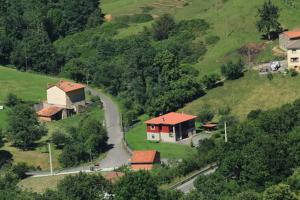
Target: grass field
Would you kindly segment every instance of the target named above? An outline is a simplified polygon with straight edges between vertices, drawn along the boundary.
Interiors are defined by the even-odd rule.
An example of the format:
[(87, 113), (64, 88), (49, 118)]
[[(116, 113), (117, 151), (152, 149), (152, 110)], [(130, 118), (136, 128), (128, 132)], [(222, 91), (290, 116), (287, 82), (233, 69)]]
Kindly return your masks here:
[(291, 102), (300, 97), (299, 89), (300, 77), (291, 77), (288, 75), (278, 74), (274, 76), (273, 80), (268, 80), (266, 76), (261, 76), (255, 71), (247, 72), (244, 77), (233, 81), (226, 81), (224, 85), (209, 91), (206, 95), (190, 103), (184, 108), (179, 111), (195, 114), (204, 106), (209, 105), (217, 112), (219, 107), (228, 106), (232, 109), (232, 114), (243, 120), (251, 110), (258, 109), (262, 109), (264, 110), (280, 106), (283, 104)]
[[(3, 104), (8, 93), (12, 92), (25, 101), (39, 102), (46, 99), (46, 92), (47, 84), (53, 84), (59, 81), (61, 79), (32, 73), (26, 73), (15, 70), (10, 68), (0, 67), (0, 105), (4, 105)], [(37, 148), (32, 151), (23, 151), (16, 148), (12, 146), (8, 143), (6, 143), (2, 150), (9, 151), (13, 156), (13, 160), (15, 163), (24, 162), (30, 165), (35, 167), (39, 167), (43, 170), (49, 170), (49, 162), (47, 140), (55, 130), (65, 131), (67, 127), (72, 125), (76, 125), (80, 123), (81, 115), (77, 115), (71, 117), (64, 120), (54, 122), (46, 124), (48, 129), (48, 135), (42, 138), (37, 144)], [(59, 155), (61, 151), (56, 149), (52, 145), (53, 159), (53, 168), (59, 168), (60, 166), (58, 160)], [(0, 110), (0, 128), (5, 128), (6, 122), (7, 113), (9, 109), (5, 108), (4, 110)], [(97, 108), (91, 111), (90, 115), (100, 118), (100, 121), (104, 119), (104, 111)]]
[(142, 122), (147, 119), (146, 115), (141, 117), (141, 122), (139, 123), (133, 128), (128, 132), (125, 135), (126, 140), (130, 147), (134, 150), (156, 150), (160, 152), (161, 153), (161, 157), (174, 159), (185, 158), (189, 157), (191, 154), (195, 153), (196, 150), (187, 145), (176, 144), (170, 143), (159, 143), (151, 142), (147, 141), (146, 136), (146, 125)]

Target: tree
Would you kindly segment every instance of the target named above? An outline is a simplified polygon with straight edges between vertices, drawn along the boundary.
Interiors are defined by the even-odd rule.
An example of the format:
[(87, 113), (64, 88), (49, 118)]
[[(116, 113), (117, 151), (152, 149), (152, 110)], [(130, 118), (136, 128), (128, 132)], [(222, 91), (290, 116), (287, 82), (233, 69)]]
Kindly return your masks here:
[(5, 105), (9, 107), (13, 107), (22, 102), (22, 100), (17, 97), (18, 96), (12, 93), (9, 93), (6, 98), (5, 103)]
[(36, 115), (34, 111), (29, 105), (23, 104), (19, 104), (12, 108), (12, 109), (8, 114), (8, 124), (6, 133), (9, 140), (10, 139), (13, 143), (13, 144), (20, 148), (25, 150), (31, 148), (34, 142), (34, 141), (39, 140), (41, 137), (47, 133), (47, 130), (45, 126), (39, 124)]
[(71, 140), (70, 142), (71, 138), (65, 134), (61, 132), (58, 130), (56, 131), (55, 131), (52, 135), (51, 139), (54, 144), (55, 144), (58, 149), (61, 149), (66, 145), (71, 142)]
[(298, 200), (297, 196), (291, 191), (290, 186), (283, 184), (280, 184), (272, 186), (265, 190), (265, 191), (263, 194), (263, 200)]
[(224, 75), (227, 79), (232, 80), (240, 78), (244, 73), (244, 65), (240, 59), (239, 61), (234, 63), (234, 62), (231, 61), (227, 63), (222, 65), (221, 67), (221, 71), (222, 75)]
[(258, 14), (260, 18), (257, 22), (256, 25), (258, 31), (264, 33), (267, 37), (269, 41), (271, 38), (271, 32), (273, 31), (278, 32), (281, 28), (281, 26), (279, 22), (278, 21), (279, 15), (279, 11), (278, 7), (273, 4), (271, 0), (268, 0), (263, 4), (262, 8), (258, 9)]
[(153, 34), (153, 38), (156, 40), (162, 40), (167, 39), (172, 32), (176, 27), (175, 21), (174, 20), (172, 16), (168, 14), (164, 14), (164, 15), (157, 19), (155, 23), (153, 24), (152, 28)]
[(23, 179), (27, 177), (26, 172), (28, 172), (29, 168), (29, 166), (25, 163), (17, 163), (17, 164), (12, 166), (11, 169), (11, 170), (19, 179)]
[(206, 88), (207, 89), (211, 89), (215, 87), (216, 87), (217, 82), (220, 81), (220, 76), (218, 74), (212, 73), (214, 74), (206, 75), (202, 78), (202, 82), (203, 84)]
[(149, 172), (143, 171), (140, 171), (136, 172), (130, 172), (120, 179), (120, 180), (117, 184), (115, 190), (115, 199), (118, 200), (135, 200), (139, 199), (148, 200), (157, 200), (159, 199), (159, 195), (157, 185), (155, 181)]
[(63, 195), (64, 199), (80, 200), (84, 199), (88, 200), (105, 199), (106, 195), (111, 193), (112, 186), (111, 185), (102, 175), (91, 175), (84, 173), (80, 173), (73, 176), (68, 176), (63, 179), (58, 185), (57, 189), (58, 189), (59, 193)]
[(214, 118), (214, 113), (210, 107), (211, 106), (204, 105), (201, 109), (198, 114), (198, 116), (197, 120), (202, 123), (206, 123), (210, 121)]
[(238, 194), (234, 200), (259, 200), (261, 199), (261, 195), (258, 193), (254, 191), (250, 191), (252, 190), (248, 191), (244, 191)]
[(74, 143), (76, 144), (69, 144), (64, 147), (59, 157), (59, 161), (62, 165), (64, 167), (68, 167), (75, 166), (81, 163), (82, 162), (87, 161), (90, 157), (89, 153), (88, 153), (83, 145), (79, 143)]
[(19, 41), (16, 45), (12, 53), (11, 58), (12, 63), (20, 70), (31, 70), (39, 72), (50, 73), (55, 73), (59, 72), (59, 57), (53, 45), (49, 39), (47, 33), (44, 31), (31, 31), (26, 34), (22, 41)]

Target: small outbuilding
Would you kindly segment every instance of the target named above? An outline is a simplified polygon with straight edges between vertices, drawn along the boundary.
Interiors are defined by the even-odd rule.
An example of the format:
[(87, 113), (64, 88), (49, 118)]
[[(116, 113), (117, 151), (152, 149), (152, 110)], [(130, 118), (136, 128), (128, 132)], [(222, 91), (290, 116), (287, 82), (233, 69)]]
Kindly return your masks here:
[(296, 29), (294, 30), (283, 32), (283, 33), (279, 35), (279, 47), (284, 50), (286, 51), (288, 50), (288, 46), (292, 44), (293, 43), (298, 40), (299, 42), (300, 38), (300, 29)]
[(58, 120), (62, 119), (63, 116), (62, 111), (63, 113), (63, 108), (54, 106), (49, 106), (51, 107), (44, 108), (41, 110), (37, 112), (37, 115), (40, 121), (47, 122), (53, 121), (54, 120)]
[(158, 151), (154, 150), (147, 150), (143, 151), (134, 151), (130, 160), (131, 169), (135, 171), (140, 170), (152, 170), (155, 165), (160, 164), (160, 154)]
[(145, 122), (147, 125), (147, 140), (152, 141), (175, 142), (189, 137), (195, 134), (196, 132), (195, 124), (195, 120), (198, 116), (189, 115), (182, 113), (178, 113), (172, 112), (167, 114), (166, 114), (149, 120)]

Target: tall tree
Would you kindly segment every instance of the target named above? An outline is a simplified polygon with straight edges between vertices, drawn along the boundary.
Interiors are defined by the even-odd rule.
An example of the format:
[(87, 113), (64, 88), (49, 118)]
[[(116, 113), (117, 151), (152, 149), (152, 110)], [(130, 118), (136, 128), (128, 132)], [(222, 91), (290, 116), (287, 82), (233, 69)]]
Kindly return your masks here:
[(271, 32), (274, 31), (278, 32), (281, 28), (281, 26), (279, 22), (278, 23), (279, 13), (279, 8), (273, 4), (271, 0), (269, 0), (265, 2), (262, 7), (258, 9), (258, 14), (260, 18), (257, 22), (256, 25), (259, 32), (261, 32), (267, 36), (268, 40), (272, 39), (271, 38)]
[(34, 111), (30, 106), (24, 104), (20, 104), (16, 106), (9, 112), (8, 117), (8, 126), (6, 132), (8, 139), (10, 139), (13, 143), (15, 145), (25, 150), (31, 147), (32, 147), (33, 143), (47, 133), (47, 129), (42, 125), (40, 125), (37, 119), (36, 115)]
[(263, 200), (298, 200), (298, 198), (295, 193), (293, 193), (288, 185), (282, 184), (277, 184), (279, 185), (272, 186), (265, 191), (263, 195)]

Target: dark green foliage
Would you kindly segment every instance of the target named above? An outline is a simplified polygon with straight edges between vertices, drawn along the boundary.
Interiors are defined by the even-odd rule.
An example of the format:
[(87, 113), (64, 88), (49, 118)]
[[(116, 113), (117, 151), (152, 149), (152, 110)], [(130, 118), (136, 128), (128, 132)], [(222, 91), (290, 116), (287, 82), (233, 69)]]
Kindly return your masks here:
[(46, 32), (42, 32), (32, 31), (25, 35), (22, 41), (18, 42), (15, 46), (11, 56), (11, 62), (20, 70), (31, 70), (39, 72), (50, 73), (56, 73), (59, 71), (58, 56), (55, 49), (51, 43)]
[(18, 98), (17, 95), (13, 94), (14, 93), (9, 93), (6, 98), (5, 101), (5, 105), (9, 107), (13, 107), (21, 103), (22, 102), (21, 99)]
[(177, 200), (181, 199), (182, 195), (183, 197), (183, 193), (179, 191), (175, 190), (162, 190), (162, 192), (161, 190), (159, 194), (160, 198), (158, 199), (163, 200), (170, 200), (179, 199)]
[(268, 73), (267, 76), (267, 78), (271, 81), (273, 78), (273, 74), (272, 73)]
[(0, 64), (3, 65), (8, 64), (10, 60), (10, 54), (13, 48), (12, 43), (8, 37), (3, 34), (0, 33)]
[(197, 120), (202, 123), (206, 123), (210, 121), (214, 118), (214, 113), (210, 107), (206, 105), (207, 106), (203, 106), (198, 114), (198, 116)]
[(216, 87), (217, 83), (217, 82), (221, 80), (220, 76), (218, 74), (212, 73), (214, 74), (206, 75), (202, 78), (202, 82), (203, 84), (206, 88), (207, 89), (211, 89), (215, 87)]
[(157, 186), (157, 184), (153, 178), (151, 176), (149, 172), (143, 171), (139, 171), (137, 172), (130, 172), (123, 177), (121, 179), (117, 184), (114, 192), (116, 200), (134, 200), (138, 199), (149, 200), (158, 200), (159, 198), (159, 194)]
[(11, 169), (12, 173), (14, 173), (17, 177), (19, 179), (23, 179), (27, 177), (26, 172), (29, 172), (27, 171), (31, 168), (25, 163), (19, 163), (17, 164), (12, 166)]
[(87, 116), (83, 118), (83, 119), (79, 127), (73, 127), (69, 128), (69, 133), (71, 137), (67, 139), (67, 142), (64, 147), (59, 159), (60, 162), (63, 166), (68, 167), (77, 165), (90, 159), (90, 156), (96, 156), (100, 153), (105, 151), (107, 147), (106, 143), (108, 138), (107, 133), (103, 126), (102, 127), (102, 122), (91, 116)]
[(263, 195), (263, 200), (298, 200), (298, 196), (297, 198), (296, 194), (291, 191), (289, 186), (284, 184), (277, 184), (279, 185), (272, 186), (265, 191)]
[[(4, 144), (3, 137), (4, 139), (4, 137), (2, 129), (0, 129), (0, 149)], [(0, 165), (1, 167), (1, 163)]]
[(261, 109), (256, 109), (258, 110), (253, 110), (248, 113), (247, 118), (248, 119), (255, 119), (259, 116), (262, 111)]
[(233, 62), (231, 61), (221, 66), (221, 71), (222, 75), (224, 75), (227, 79), (232, 80), (240, 78), (244, 73), (244, 65), (241, 60), (237, 62)]
[(164, 15), (157, 19), (155, 23), (154, 23), (152, 27), (153, 33), (153, 38), (156, 40), (163, 40), (168, 38), (171, 33), (175, 30), (176, 26), (174, 20), (171, 15), (167, 14), (164, 14)]
[(212, 35), (210, 35), (205, 38), (205, 43), (208, 45), (213, 45), (217, 43), (220, 39), (218, 36)]
[(238, 194), (237, 195), (235, 199), (236, 200), (261, 200), (261, 195), (258, 193), (254, 191), (249, 190), (251, 191), (244, 191)]
[(222, 116), (229, 115), (231, 111), (231, 108), (229, 106), (225, 105), (225, 106), (219, 108), (218, 112), (220, 116), (221, 115)]
[(58, 130), (57, 130), (52, 134), (51, 138), (52, 144), (53, 142), (56, 146), (56, 148), (61, 149), (66, 145), (71, 142), (71, 138), (65, 134), (61, 132)]
[(47, 133), (47, 128), (42, 125), (40, 125), (37, 119), (36, 115), (34, 111), (30, 106), (23, 104), (19, 104), (12, 108), (8, 115), (8, 126), (6, 132), (7, 137), (11, 140), (14, 145), (25, 150), (31, 148), (34, 143), (34, 141), (38, 140), (44, 135)]
[(278, 23), (279, 15), (279, 8), (273, 4), (271, 0), (266, 0), (262, 7), (263, 8), (258, 9), (258, 14), (260, 17), (260, 18), (256, 25), (258, 30), (259, 31), (266, 35), (269, 41), (271, 38), (271, 33), (272, 31), (279, 32), (281, 28), (281, 26), (279, 22)]
[(106, 181), (102, 175), (90, 175), (83, 173), (79, 173), (79, 174), (72, 176), (68, 176), (65, 178), (59, 183), (57, 188), (60, 194), (64, 197), (68, 199), (77, 200), (86, 199), (93, 200), (100, 199), (104, 199), (106, 193), (110, 194), (112, 187), (110, 183), (107, 180)]
[(298, 72), (296, 70), (292, 69), (291, 71), (290, 69), (290, 73), (291, 77), (294, 77), (298, 75)]

